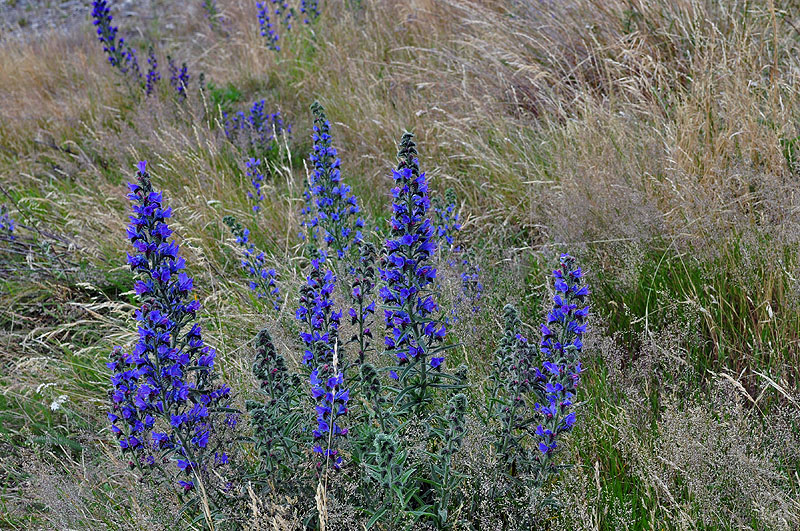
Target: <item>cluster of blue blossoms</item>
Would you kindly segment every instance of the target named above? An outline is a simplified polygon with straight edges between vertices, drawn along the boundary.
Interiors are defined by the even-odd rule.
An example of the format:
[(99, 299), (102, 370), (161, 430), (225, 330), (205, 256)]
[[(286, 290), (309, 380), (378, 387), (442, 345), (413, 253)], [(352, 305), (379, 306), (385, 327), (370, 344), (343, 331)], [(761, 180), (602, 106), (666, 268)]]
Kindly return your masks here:
[(324, 263), (314, 258), (312, 262), (312, 270), (300, 292), (300, 304), (296, 312), (296, 319), (304, 324), (300, 337), (305, 347), (303, 363), (311, 369), (309, 379), (312, 395), (316, 401), (317, 427), (313, 431), (315, 442), (313, 451), (321, 456), (316, 465), (321, 468), (327, 463), (337, 469), (341, 465), (342, 459), (337, 449), (333, 448), (333, 438), (347, 435), (348, 430), (339, 423), (338, 418), (348, 413), (347, 404), (349, 400), (349, 390), (344, 387), (343, 373), (339, 366), (345, 362), (339, 359), (338, 333), (342, 312), (335, 310), (332, 296), (337, 279), (334, 273), (328, 269), (322, 270)]
[(398, 156), (399, 162), (397, 170), (393, 170), (395, 186), (392, 190), (393, 199), (390, 236), (386, 243), (386, 255), (381, 258), (380, 275), (385, 284), (379, 289), (379, 294), (384, 303), (384, 315), (387, 332), (385, 339), (386, 351), (394, 355), (400, 367), (409, 364), (399, 375), (394, 370), (389, 374), (403, 382), (409, 377), (416, 376), (415, 385), (424, 396), (425, 388), (429, 385), (426, 364), (435, 370), (443, 363), (444, 357), (435, 355), (442, 350), (437, 347), (445, 338), (446, 328), (436, 320), (434, 314), (439, 310), (429, 287), (436, 277), (437, 272), (432, 259), (436, 249), (433, 226), (426, 216), (430, 203), (425, 173), (420, 173), (415, 144), (411, 133), (406, 133), (402, 139)]
[[(102, 45), (110, 64), (124, 74), (129, 76), (140, 86), (144, 88), (145, 93), (149, 96), (155, 92), (156, 86), (161, 79), (157, 58), (152, 45), (148, 53), (147, 68), (144, 77), (140, 69), (136, 50), (121, 37), (117, 38), (118, 28), (112, 24), (113, 18), (106, 0), (93, 0), (92, 5), (92, 16), (98, 38)], [(181, 100), (186, 100), (189, 77), (187, 66), (185, 62), (179, 67), (167, 55), (171, 75), (170, 82)]]
[[(330, 124), (325, 115), (323, 107), (316, 101), (312, 106), (314, 117), (313, 150), (309, 157), (313, 167), (308, 187), (304, 195), (305, 203), (301, 213), (302, 219), (301, 226), (305, 228), (312, 241), (307, 242), (315, 246), (321, 237), (328, 249), (335, 252), (336, 258), (341, 259), (350, 254), (351, 268), (355, 261), (357, 244), (363, 240), (361, 229), (365, 226), (356, 197), (352, 195), (350, 186), (343, 182), (340, 170), (341, 161), (337, 155), (337, 150), (331, 145)], [(305, 240), (305, 236), (301, 231), (300, 237)]]
[(257, 212), (261, 209), (259, 203), (265, 199), (262, 190), (262, 186), (265, 179), (259, 168), (262, 162), (260, 159), (250, 158), (246, 162), (246, 175), (250, 180), (253, 190), (247, 192), (247, 197), (253, 201), (253, 211)]
[(461, 228), (458, 212), (456, 210), (456, 199), (455, 192), (451, 189), (447, 189), (444, 202), (437, 197), (432, 203), (435, 215), (435, 235), (447, 266), (457, 271), (461, 281), (461, 293), (457, 295), (454, 305), (446, 322), (450, 323), (458, 321), (458, 313), (463, 306), (468, 305), (473, 313), (477, 313), (480, 309), (480, 302), (483, 292), (483, 285), (481, 281), (481, 268), (470, 255), (460, 246), (456, 244), (456, 237)]
[(167, 56), (169, 70), (171, 75), (170, 82), (171, 85), (175, 90), (181, 99), (186, 99), (187, 95), (187, 89), (189, 81), (189, 76), (186, 62), (183, 62), (180, 67), (175, 64), (170, 56)]
[(215, 0), (203, 0), (202, 4), (205, 14), (208, 19), (210, 29), (214, 30), (218, 28), (220, 22), (223, 21), (218, 7)]
[(442, 243), (446, 242), (448, 246), (453, 246), (456, 233), (461, 230), (461, 225), (459, 221), (459, 215), (456, 209), (456, 203), (455, 192), (451, 189), (447, 189), (445, 197), (445, 201), (438, 200), (433, 203), (433, 208), (435, 215), (435, 230), (437, 239)]
[[(200, 325), (193, 322), (200, 307), (197, 299), (190, 299), (194, 281), (184, 272), (185, 264), (166, 221), (171, 217), (171, 209), (164, 206), (162, 194), (152, 188), (145, 161), (138, 163), (137, 183), (129, 183), (133, 212), (127, 234), (135, 250), (128, 258), (129, 265), (138, 278), (134, 287), (142, 305), (136, 312), (139, 338), (130, 353), (116, 347), (107, 366), (113, 371), (112, 408), (108, 415), (121, 449), (132, 458), (131, 464), (143, 469), (161, 468), (171, 457), (178, 469), (179, 485), (187, 492), (195, 487), (195, 480), (206, 472), (212, 447), (209, 442), (213, 436), (215, 408), (226, 406), (230, 396), (230, 387), (216, 383), (213, 371), (216, 352), (203, 342)], [(227, 463), (227, 456), (218, 453), (213, 457), (216, 464)]]
[(553, 272), (554, 278), (555, 295), (553, 299), (554, 306), (547, 316), (546, 323), (541, 325), (542, 338), (540, 346), (543, 361), (542, 369), (536, 369), (537, 386), (544, 392), (546, 403), (535, 403), (535, 409), (545, 418), (536, 428), (542, 461), (547, 461), (557, 446), (557, 439), (560, 433), (569, 431), (575, 423), (575, 413), (572, 408), (580, 378), (581, 368), (580, 356), (583, 346), (582, 337), (586, 330), (589, 307), (583, 305), (589, 293), (588, 288), (582, 284), (582, 272), (580, 267), (574, 267), (574, 258), (564, 253), (560, 260), (560, 267)]
[(141, 75), (135, 50), (126, 43), (122, 37), (117, 40), (118, 28), (112, 24), (112, 16), (106, 0), (93, 0), (92, 5), (92, 17), (99, 40), (102, 44), (110, 64), (125, 74), (130, 73), (140, 80)]
[(155, 91), (156, 85), (160, 80), (161, 76), (159, 71), (157, 59), (153, 49), (151, 48), (149, 52), (148, 61), (148, 69), (146, 74), (145, 89), (147, 95), (151, 95)]
[(240, 111), (229, 117), (227, 113), (223, 115), (225, 122), (225, 132), (228, 139), (235, 143), (242, 144), (249, 149), (259, 152), (266, 152), (272, 150), (276, 145), (276, 135), (291, 134), (291, 124), (285, 124), (279, 111), (272, 114), (265, 112), (266, 101), (262, 99), (253, 103), (248, 112)]
[(14, 219), (12, 218), (6, 205), (0, 205), (0, 234), (11, 240), (15, 239), (14, 232), (16, 228), (16, 224)]
[(272, 22), (269, 3), (265, 2), (257, 2), (256, 5), (258, 21), (261, 29), (261, 35), (266, 38), (268, 48), (269, 48), (275, 51), (280, 51), (280, 46), (278, 45), (279, 35)]
[(256, 298), (270, 300), (275, 311), (280, 311), (280, 291), (277, 282), (277, 273), (275, 269), (267, 266), (267, 258), (264, 252), (257, 249), (249, 239), (250, 231), (239, 223), (231, 216), (226, 216), (223, 220), (229, 227), (243, 251), (244, 256), (241, 260), (241, 267), (249, 277), (249, 289), (255, 293)]
[(319, 7), (319, 0), (301, 0), (301, 5), (300, 10), (304, 17), (304, 23), (309, 24), (315, 20), (319, 17), (321, 13)]
[(287, 31), (291, 30), (291, 21), (294, 15), (294, 11), (289, 6), (287, 1), (275, 0), (271, 0), (268, 2), (256, 2), (257, 16), (260, 28), (261, 35), (265, 37), (268, 48), (275, 51), (280, 51), (280, 46), (278, 43), (280, 36), (275, 25), (274, 21), (282, 23)]

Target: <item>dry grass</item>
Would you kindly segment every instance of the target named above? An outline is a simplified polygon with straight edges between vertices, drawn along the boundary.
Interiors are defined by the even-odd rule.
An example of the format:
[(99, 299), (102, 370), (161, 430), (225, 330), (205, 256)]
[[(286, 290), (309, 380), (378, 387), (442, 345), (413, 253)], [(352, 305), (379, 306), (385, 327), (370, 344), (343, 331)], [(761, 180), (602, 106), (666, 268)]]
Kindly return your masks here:
[[(543, 258), (568, 247), (586, 262), (598, 298), (594, 345), (602, 352), (589, 370), (583, 425), (572, 438), (577, 467), (555, 492), (571, 508), (559, 514), (557, 526), (599, 528), (791, 528), (798, 525), (798, 419), (795, 407), (800, 371), (800, 210), (796, 174), (790, 166), (800, 107), (798, 68), (800, 6), (795, 0), (714, 2), (710, 0), (525, 2), (512, 0), (366, 1), (361, 11), (332, 1), (313, 31), (294, 31), (277, 56), (262, 45), (251, 1), (220, 1), (226, 35), (208, 29), (197, 4), (185, 10), (154, 7), (151, 16), (118, 20), (135, 44), (155, 42), (164, 66), (166, 53), (187, 62), (194, 82), (201, 71), (217, 87), (234, 86), (244, 94), (237, 108), (263, 97), (295, 126), (258, 220), (247, 210), (242, 162), (220, 133), (221, 111), (195, 91), (183, 108), (167, 98), (142, 100), (107, 66), (88, 22), (67, 33), (45, 32), (29, 40), (0, 41), (0, 185), (13, 197), (20, 221), (57, 235), (82, 273), (49, 277), (22, 271), (51, 264), (38, 251), (0, 286), (0, 411), (5, 428), (0, 435), (17, 445), (52, 432), (80, 440), (82, 451), (96, 459), (95, 472), (84, 472), (83, 454), (67, 449), (35, 453), (29, 480), (0, 480), (8, 526), (87, 527), (122, 510), (144, 526), (159, 526), (142, 506), (100, 496), (81, 487), (91, 477), (112, 477), (99, 458), (113, 453), (104, 425), (104, 359), (111, 344), (130, 342), (133, 330), (124, 260), (125, 187), (133, 162), (146, 157), (174, 209), (174, 225), (204, 303), (208, 342), (217, 346), (226, 378), (243, 398), (251, 394), (250, 341), (265, 319), (241, 287), (236, 258), (221, 217), (231, 213), (247, 223), (287, 278), (299, 275), (293, 265), (299, 193), (306, 173), (300, 160), (309, 147), (309, 104), (317, 98), (326, 106), (347, 178), (373, 218), (383, 219), (396, 140), (403, 130), (415, 131), (434, 190), (457, 189), (466, 239), (479, 248), (488, 296), (480, 319), (459, 325), (464, 338), (458, 356), (480, 373), (493, 346), (494, 313), (509, 296), (524, 307), (529, 324), (539, 319)], [(282, 501), (253, 501), (252, 528), (281, 528), (298, 518)], [(275, 339), (283, 354), (294, 360), (290, 288)], [(134, 492), (130, 476), (115, 469), (112, 491)], [(46, 500), (32, 509), (20, 500), (35, 490)], [(69, 398), (61, 410), (50, 411), (49, 404), (63, 394)], [(331, 520), (347, 527), (349, 514)], [(55, 474), (42, 470), (63, 462)]]

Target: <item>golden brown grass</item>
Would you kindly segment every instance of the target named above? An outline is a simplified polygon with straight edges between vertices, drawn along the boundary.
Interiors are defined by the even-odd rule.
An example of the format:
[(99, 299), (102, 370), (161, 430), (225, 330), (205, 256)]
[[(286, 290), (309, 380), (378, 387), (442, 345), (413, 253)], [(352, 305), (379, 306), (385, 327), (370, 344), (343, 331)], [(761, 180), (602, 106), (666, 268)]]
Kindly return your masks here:
[[(714, 440), (714, 419), (697, 397), (682, 405), (672, 392), (673, 381), (634, 380), (648, 392), (626, 392), (621, 406), (607, 375), (635, 368), (638, 360), (661, 355), (665, 364), (678, 357), (699, 373), (687, 378), (699, 387), (708, 385), (707, 369), (733, 377), (754, 400), (762, 392), (791, 411), (790, 402), (756, 372), (770, 373), (777, 385), (796, 398), (800, 349), (798, 176), (787, 165), (786, 143), (797, 137), (800, 6), (796, 1), (624, 0), (523, 1), (511, 0), (377, 0), (356, 11), (332, 1), (314, 30), (292, 32), (277, 56), (263, 46), (251, 1), (220, 1), (227, 37), (209, 30), (195, 5), (145, 18), (116, 20), (135, 43), (156, 42), (164, 70), (166, 53), (187, 61), (193, 83), (201, 71), (218, 87), (231, 83), (245, 94), (238, 107), (263, 97), (295, 126), (290, 147), (258, 221), (247, 210), (242, 163), (219, 133), (220, 111), (195, 91), (184, 108), (167, 99), (141, 99), (108, 65), (88, 23), (69, 33), (44, 33), (31, 40), (0, 42), (0, 182), (18, 203), (20, 219), (68, 236), (76, 256), (100, 278), (107, 269), (124, 276), (125, 185), (135, 161), (146, 157), (175, 211), (173, 228), (180, 237), (206, 309), (208, 341), (219, 348), (226, 378), (242, 396), (250, 392), (249, 342), (263, 321), (243, 289), (222, 215), (233, 214), (250, 224), (259, 244), (269, 249), (287, 277), (292, 276), (299, 193), (306, 173), (299, 160), (309, 146), (309, 105), (317, 98), (326, 106), (347, 179), (373, 216), (384, 216), (395, 143), (403, 130), (414, 130), (434, 189), (455, 188), (461, 200), (465, 237), (482, 248), (488, 289), (538, 288), (526, 276), (531, 258), (567, 247), (582, 255), (605, 301), (599, 302), (597, 335), (615, 344), (618, 362), (597, 358), (597, 372), (586, 375), (597, 422), (575, 434), (580, 472), (570, 479), (578, 494), (571, 502), (598, 527), (611, 528), (626, 515), (692, 528), (698, 518), (731, 526), (792, 527), (800, 510), (784, 497), (798, 493), (797, 466), (760, 448), (741, 456), (732, 447), (759, 420), (737, 410), (723, 423), (733, 435)], [(68, 394), (76, 415), (103, 427), (102, 372), (74, 376), (82, 364), (99, 372), (108, 345), (133, 337), (127, 299), (117, 291), (37, 279), (0, 295), (5, 306), (0, 376), (17, 426), (38, 426), (46, 416), (64, 435), (87, 429), (28, 405)], [(759, 498), (710, 479), (727, 460), (772, 498)], [(667, 462), (644, 466), (653, 454), (678, 461), (691, 452), (706, 471), (701, 485)], [(653, 432), (631, 421), (631, 409), (656, 395), (666, 404), (651, 417)], [(692, 415), (694, 429), (710, 439), (706, 453), (680, 441), (681, 415)], [(473, 336), (463, 357), (478, 367), (494, 344)], [(36, 303), (57, 293), (60, 306), (73, 309), (46, 323)], [(672, 316), (693, 332), (669, 340), (659, 335)], [(108, 438), (101, 435), (86, 443), (96, 455), (112, 452)], [(540, 291), (516, 295), (526, 308), (536, 307)], [(638, 327), (642, 337), (625, 341), (621, 323)], [(287, 331), (275, 340), (289, 355), (294, 341)], [(66, 477), (71, 481), (81, 459), (72, 456)], [(43, 381), (56, 384), (41, 397), (33, 391)], [(279, 317), (284, 326), (291, 322), (291, 301)], [(512, 270), (504, 280), (492, 268)], [(658, 337), (663, 349), (647, 346)]]

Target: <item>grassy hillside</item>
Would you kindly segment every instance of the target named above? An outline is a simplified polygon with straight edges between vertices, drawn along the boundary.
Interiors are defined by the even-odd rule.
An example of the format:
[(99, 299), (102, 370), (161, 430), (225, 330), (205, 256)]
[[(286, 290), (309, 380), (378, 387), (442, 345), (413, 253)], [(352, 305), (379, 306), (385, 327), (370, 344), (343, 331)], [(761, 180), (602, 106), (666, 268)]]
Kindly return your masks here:
[[(216, 347), (219, 374), (233, 389), (236, 408), (258, 395), (251, 370), (256, 332), (267, 325), (279, 352), (295, 367), (302, 356), (294, 309), (309, 266), (298, 238), (304, 183), (310, 171), (312, 102), (324, 104), (345, 180), (359, 199), (369, 229), (387, 227), (397, 143), (404, 130), (414, 133), (433, 196), (454, 189), (462, 227), (458, 240), (481, 268), (482, 307), (453, 325), (447, 365), (469, 367), (467, 434), (460, 451), (466, 472), (493, 467), (478, 420), (482, 391), (503, 327), (503, 306), (512, 303), (534, 342), (553, 290), (547, 277), (563, 251), (577, 257), (592, 293), (575, 427), (566, 437), (558, 461), (570, 465), (536, 494), (558, 500), (555, 506), (530, 504), (538, 526), (555, 529), (797, 529), (800, 524), (800, 69), (800, 3), (793, 0), (731, 1), (332, 0), (320, 3), (320, 19), (281, 32), (279, 52), (269, 49), (260, 33), (254, 1), (220, 0), (211, 19), (200, 0), (181, 6), (155, 1), (125, 17), (125, 6), (110, 6), (121, 35), (138, 49), (143, 72), (150, 45), (160, 60), (162, 79), (152, 96), (108, 63), (92, 26), (90, 5), (61, 27), (0, 34), (0, 197), (17, 223), (15, 238), (0, 240), (0, 528), (202, 528), (208, 521), (173, 520), (179, 500), (130, 471), (108, 426), (109, 352), (136, 342), (134, 276), (127, 264), (128, 182), (134, 180), (136, 161), (147, 160), (151, 178), (173, 209), (171, 224), (193, 280), (206, 342)], [(225, 137), (225, 118), (261, 99), (293, 127), (275, 149), (260, 211), (254, 214), (248, 199), (247, 154)], [(224, 215), (236, 216), (279, 273), (282, 301), (278, 314), (250, 294)], [(311, 500), (251, 500), (239, 523), (253, 529), (292, 528), (315, 503)], [(503, 507), (478, 491), (480, 517), (456, 510), (455, 528), (512, 529), (529, 525), (504, 520)], [(357, 529), (365, 523), (344, 492), (330, 492), (328, 529)], [(170, 87), (167, 54), (190, 73), (185, 102)], [(458, 276), (442, 265), (441, 306), (449, 309), (459, 296)], [(376, 322), (376, 343), (382, 347), (383, 325)], [(461, 485), (487, 485), (476, 476)], [(245, 448), (241, 460), (258, 459)]]

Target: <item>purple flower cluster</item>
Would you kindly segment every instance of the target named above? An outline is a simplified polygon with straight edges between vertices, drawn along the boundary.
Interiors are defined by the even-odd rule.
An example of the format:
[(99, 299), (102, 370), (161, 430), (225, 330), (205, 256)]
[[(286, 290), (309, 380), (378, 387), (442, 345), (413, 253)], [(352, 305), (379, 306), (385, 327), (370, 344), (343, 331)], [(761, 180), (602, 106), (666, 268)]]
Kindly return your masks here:
[(285, 27), (287, 31), (291, 30), (291, 21), (294, 15), (294, 11), (289, 6), (287, 1), (275, 0), (271, 0), (268, 2), (256, 2), (257, 15), (261, 33), (266, 39), (268, 48), (275, 51), (280, 51), (280, 47), (278, 43), (280, 37), (273, 21), (280, 21)]
[(537, 426), (536, 431), (539, 441), (538, 447), (542, 454), (540, 460), (545, 463), (557, 446), (557, 441), (559, 434), (570, 430), (575, 422), (575, 413), (572, 409), (576, 389), (579, 383), (581, 370), (580, 358), (583, 345), (582, 337), (586, 330), (589, 307), (584, 305), (585, 300), (589, 293), (588, 288), (582, 284), (582, 272), (580, 267), (574, 267), (574, 257), (564, 254), (560, 257), (560, 267), (553, 272), (555, 292), (553, 309), (547, 315), (546, 323), (541, 325), (542, 337), (540, 348), (543, 360), (542, 369), (536, 369), (537, 385), (546, 403), (535, 403), (535, 409), (543, 416), (543, 421)]
[(343, 373), (339, 371), (332, 371), (318, 368), (311, 371), (310, 380), (312, 396), (316, 400), (317, 428), (312, 432), (316, 442), (313, 448), (313, 452), (321, 455), (316, 465), (319, 470), (326, 465), (339, 469), (342, 463), (342, 458), (337, 449), (333, 447), (332, 438), (347, 436), (348, 430), (339, 423), (338, 418), (348, 413), (349, 390), (344, 387)]
[(354, 252), (362, 238), (361, 230), (364, 226), (364, 221), (360, 214), (357, 198), (351, 194), (351, 187), (343, 182), (340, 170), (341, 163), (336, 150), (331, 144), (330, 124), (325, 115), (323, 107), (316, 101), (311, 108), (314, 115), (313, 141), (314, 145), (309, 157), (313, 167), (304, 207), (301, 212), (303, 216), (301, 224), (314, 239), (321, 233), (325, 243), (330, 250), (334, 251), (337, 258), (341, 259), (347, 256), (355, 261)]
[(457, 322), (459, 309), (467, 303), (474, 314), (480, 310), (479, 301), (483, 292), (483, 287), (480, 277), (481, 270), (469, 252), (456, 244), (456, 235), (461, 229), (458, 212), (456, 210), (457, 199), (453, 189), (447, 189), (444, 201), (437, 197), (432, 203), (435, 214), (435, 235), (441, 252), (450, 251), (450, 256), (444, 255), (447, 266), (458, 272), (461, 282), (461, 292), (457, 296), (451, 311), (452, 322)]
[(296, 312), (296, 318), (305, 325), (300, 335), (305, 347), (303, 362), (311, 368), (310, 381), (312, 395), (316, 401), (317, 427), (313, 432), (315, 443), (313, 450), (320, 455), (317, 465), (320, 469), (326, 463), (338, 469), (342, 460), (333, 444), (333, 438), (346, 436), (348, 431), (339, 424), (338, 417), (347, 414), (347, 405), (349, 398), (349, 390), (345, 388), (343, 375), (339, 367), (338, 350), (338, 332), (342, 311), (335, 311), (332, 296), (337, 278), (331, 270), (321, 271), (321, 262), (315, 259), (312, 263), (312, 270), (300, 292), (300, 304)]
[(451, 189), (447, 189), (445, 196), (445, 201), (443, 202), (438, 198), (433, 203), (435, 218), (435, 231), (437, 239), (442, 246), (445, 241), (448, 246), (453, 246), (455, 234), (462, 228), (459, 222), (459, 215), (456, 209), (456, 201), (455, 192)]
[(16, 228), (15, 220), (11, 217), (10, 213), (6, 205), (0, 205), (0, 233), (8, 239), (11, 240), (15, 239), (14, 232)]
[(438, 308), (429, 287), (436, 277), (437, 272), (432, 259), (436, 246), (433, 238), (434, 232), (431, 222), (426, 216), (429, 206), (428, 187), (424, 173), (420, 173), (416, 147), (411, 133), (405, 133), (402, 139), (398, 156), (399, 162), (397, 170), (393, 170), (395, 186), (392, 190), (393, 199), (390, 235), (386, 242), (385, 255), (381, 259), (380, 275), (385, 284), (379, 289), (379, 294), (384, 303), (384, 314), (387, 333), (385, 340), (386, 351), (396, 357), (400, 366), (409, 364), (398, 377), (401, 382), (415, 375), (412, 385), (423, 395), (428, 384), (427, 366), (437, 370), (445, 359), (436, 355), (442, 352), (441, 344), (446, 334), (446, 327), (437, 321), (434, 315)]
[(270, 300), (275, 311), (280, 311), (280, 292), (277, 283), (277, 274), (275, 269), (267, 266), (265, 253), (257, 249), (249, 239), (249, 230), (236, 221), (232, 216), (226, 216), (223, 220), (225, 224), (229, 226), (238, 243), (243, 250), (244, 255), (241, 261), (241, 267), (250, 276), (249, 287), (255, 294), (258, 299)]
[(265, 199), (262, 190), (262, 186), (265, 178), (259, 168), (262, 161), (259, 159), (251, 158), (245, 163), (246, 167), (246, 175), (250, 180), (253, 190), (247, 192), (247, 197), (254, 202), (253, 209), (254, 212), (258, 212), (261, 208), (259, 203)]
[(185, 100), (187, 96), (187, 89), (190, 77), (188, 73), (187, 65), (184, 61), (180, 68), (175, 64), (170, 56), (167, 56), (169, 70), (171, 75), (170, 83), (182, 100)]
[(215, 383), (213, 370), (216, 352), (203, 343), (200, 325), (193, 322), (201, 304), (190, 296), (194, 280), (185, 273), (185, 260), (180, 255), (167, 223), (172, 210), (164, 205), (162, 193), (153, 189), (144, 162), (138, 164), (137, 183), (129, 183), (133, 212), (127, 234), (135, 250), (127, 259), (131, 269), (137, 276), (135, 290), (142, 304), (136, 312), (139, 338), (133, 350), (126, 352), (116, 347), (107, 366), (113, 371), (112, 406), (108, 416), (123, 453), (129, 454), (140, 469), (159, 468), (171, 455), (178, 469), (179, 485), (188, 491), (195, 487), (194, 479), (204, 472), (212, 449), (208, 441), (214, 434), (213, 424), (214, 408), (227, 405), (231, 388)]
[(98, 39), (102, 44), (110, 64), (120, 70), (123, 74), (132, 73), (137, 79), (141, 78), (136, 51), (125, 42), (123, 38), (117, 39), (118, 28), (112, 24), (113, 18), (106, 0), (93, 0), (92, 5), (92, 13), (93, 23), (96, 28)]
[(286, 0), (271, 0), (273, 7), (275, 17), (282, 21), (287, 30), (291, 30), (291, 21), (295, 14), (293, 8), (291, 8)]
[(279, 51), (280, 47), (278, 44), (279, 36), (272, 21), (271, 14), (270, 3), (266, 2), (256, 2), (257, 15), (261, 33), (266, 39), (268, 48), (275, 51)]
[(300, 291), (300, 305), (296, 312), (296, 318), (305, 324), (306, 328), (300, 335), (301, 339), (306, 347), (303, 358), (303, 364), (331, 364), (333, 360), (334, 347), (337, 342), (339, 325), (342, 313), (333, 310), (332, 294), (335, 288), (336, 277), (331, 270), (326, 269), (324, 275), (320, 269), (323, 264), (317, 260), (313, 260), (311, 274), (307, 277), (307, 281)]
[(321, 13), (319, 7), (319, 0), (301, 0), (301, 6), (300, 10), (304, 17), (304, 23), (309, 24), (320, 16)]
[(224, 113), (226, 137), (233, 142), (253, 152), (260, 153), (268, 152), (277, 147), (276, 135), (291, 134), (291, 124), (285, 124), (279, 111), (272, 114), (265, 112), (266, 101), (262, 99), (253, 103), (248, 114), (241, 110), (230, 117)]
[(145, 87), (146, 94), (149, 96), (154, 92), (157, 83), (162, 79), (159, 71), (157, 59), (154, 50), (151, 48), (149, 52), (148, 61), (148, 69), (146, 74)]

